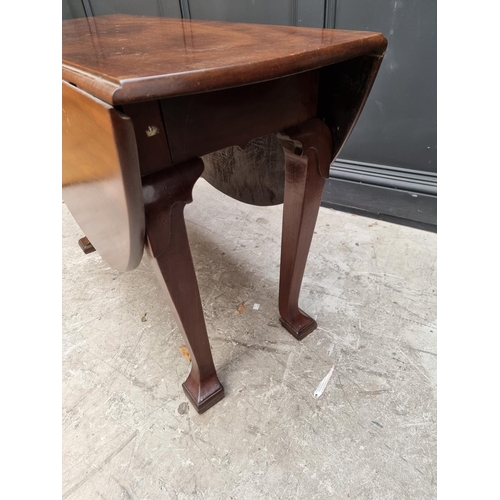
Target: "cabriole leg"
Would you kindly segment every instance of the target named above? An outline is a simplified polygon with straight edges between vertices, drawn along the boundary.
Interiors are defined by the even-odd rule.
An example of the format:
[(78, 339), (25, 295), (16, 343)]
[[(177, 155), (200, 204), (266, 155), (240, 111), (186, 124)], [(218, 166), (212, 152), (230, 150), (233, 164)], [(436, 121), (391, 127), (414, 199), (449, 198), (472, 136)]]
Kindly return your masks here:
[(328, 126), (318, 119), (313, 119), (301, 125), (286, 130), (284, 135), (280, 136), (285, 154), (285, 185), (280, 276), (279, 297), (280, 322), (296, 339), (301, 340), (318, 327), (316, 321), (300, 309), (298, 305), (299, 295), (309, 250), (320, 205), (325, 180), (328, 176), (329, 166), (332, 159), (332, 145), (331, 134)]
[(219, 401), (224, 397), (224, 390), (216, 374), (205, 324), (196, 276), (190, 250), (183, 213), (185, 204), (192, 202), (192, 188), (203, 171), (203, 162), (198, 159), (171, 167), (143, 178), (143, 188), (145, 204), (147, 249), (160, 282), (165, 290), (170, 305), (191, 355), (192, 366), (191, 373), (183, 384), (183, 388), (188, 398), (198, 412), (202, 413)]

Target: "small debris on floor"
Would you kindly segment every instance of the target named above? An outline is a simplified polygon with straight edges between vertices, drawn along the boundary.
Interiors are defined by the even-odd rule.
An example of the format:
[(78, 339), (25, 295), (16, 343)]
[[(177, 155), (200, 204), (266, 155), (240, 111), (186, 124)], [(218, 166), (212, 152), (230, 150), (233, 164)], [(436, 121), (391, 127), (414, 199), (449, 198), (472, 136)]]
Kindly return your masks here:
[(256, 303), (253, 305), (253, 310), (259, 310), (260, 306), (260, 304)]
[(146, 322), (147, 320), (146, 315), (147, 317), (147, 312), (145, 313), (141, 316), (141, 322)]
[(245, 306), (243, 301), (236, 309), (236, 311), (239, 315), (240, 314), (245, 310)]
[(190, 354), (188, 348), (184, 345), (183, 345), (179, 347), (179, 349), (183, 357), (189, 361), (190, 361)]
[(183, 415), (188, 413), (189, 409), (189, 404), (186, 402), (184, 402), (180, 404), (177, 410), (179, 414)]
[(375, 421), (373, 421), (371, 422), (381, 428), (383, 428), (383, 424), (382, 426), (379, 422)]
[(332, 367), (328, 373), (320, 383), (316, 389), (314, 393), (314, 398), (319, 398), (323, 393), (333, 373), (335, 366), (332, 366)]

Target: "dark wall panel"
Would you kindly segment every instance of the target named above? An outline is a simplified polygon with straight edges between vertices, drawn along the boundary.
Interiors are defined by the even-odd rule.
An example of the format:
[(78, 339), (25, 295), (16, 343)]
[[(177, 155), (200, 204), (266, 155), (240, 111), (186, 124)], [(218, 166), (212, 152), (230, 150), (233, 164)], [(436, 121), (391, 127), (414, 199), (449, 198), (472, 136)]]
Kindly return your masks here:
[(303, 0), (298, 2), (297, 10), (298, 12), (298, 20), (297, 25), (299, 26), (323, 28), (324, 26), (324, 0)]
[(116, 13), (124, 14), (150, 16), (157, 17), (173, 17), (177, 18), (181, 17), (180, 3), (176, 0), (104, 0), (88, 0), (93, 15), (97, 16), (101, 15), (118, 14)]
[(252, 23), (285, 25), (289, 24), (293, 24), (293, 0), (257, 0), (253, 1), (243, 0), (213, 0), (209, 1), (205, 0), (189, 0), (191, 18), (198, 19), (241, 22)]
[(436, 172), (436, 0), (337, 0), (335, 27), (341, 29), (356, 29), (382, 32), (387, 38), (389, 43), (385, 58), (367, 104), (349, 140), (340, 153), (339, 158), (391, 166)]
[(285, 25), (294, 25), (323, 27), (324, 0), (310, 0), (306, 2), (297, 0), (230, 0), (190, 0), (189, 5), (192, 19), (201, 19), (251, 23)]
[(86, 16), (86, 10), (89, 15), (102, 15), (118, 13), (154, 16), (159, 17), (180, 17), (213, 20), (268, 24), (307, 26), (312, 27), (323, 27), (324, 19), (324, 0), (230, 0), (97, 0), (62, 0), (63, 19), (67, 19)]
[(81, 0), (62, 0), (62, 20), (68, 19), (79, 18), (86, 16), (84, 8)]

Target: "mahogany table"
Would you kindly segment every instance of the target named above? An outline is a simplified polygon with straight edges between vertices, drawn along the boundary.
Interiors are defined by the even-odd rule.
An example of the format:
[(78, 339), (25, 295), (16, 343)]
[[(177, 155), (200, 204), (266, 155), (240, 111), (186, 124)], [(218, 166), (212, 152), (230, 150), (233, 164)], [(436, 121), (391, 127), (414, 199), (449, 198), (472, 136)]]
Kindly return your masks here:
[(221, 191), (241, 201), (258, 205), (284, 204), (279, 293), (279, 313), (282, 326), (300, 341), (316, 328), (316, 322), (298, 307), (299, 293), (325, 181), (329, 174), (329, 167), (352, 130), (376, 76), (388, 42), (378, 33), (113, 15), (63, 21), (63, 199), (86, 236), (79, 242), (85, 252), (96, 250), (111, 267), (122, 272), (136, 268), (146, 247), (191, 355), (192, 369), (182, 388), (197, 411), (202, 413), (225, 396), (213, 362), (183, 215), (184, 205), (191, 202), (192, 187), (201, 175)]

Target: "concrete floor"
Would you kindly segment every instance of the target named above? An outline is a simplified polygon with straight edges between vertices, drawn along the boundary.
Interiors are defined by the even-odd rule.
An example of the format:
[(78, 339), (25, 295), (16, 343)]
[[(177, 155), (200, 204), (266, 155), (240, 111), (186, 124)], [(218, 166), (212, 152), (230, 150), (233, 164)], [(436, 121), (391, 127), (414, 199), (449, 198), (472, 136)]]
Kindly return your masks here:
[[(436, 234), (321, 208), (302, 289), (301, 307), (317, 319), (319, 328), (302, 342), (297, 341), (278, 324), (277, 298), (282, 207), (252, 207), (229, 199), (200, 179), (194, 191), (194, 203), (186, 207), (186, 219), (216, 366), (226, 392), (225, 399), (200, 416), (188, 404), (181, 387), (190, 366), (179, 350), (183, 342), (146, 255), (137, 270), (122, 274), (109, 269), (96, 253), (84, 256), (76, 242), (83, 235), (63, 204), (63, 497), (71, 499), (308, 499), (433, 499), (436, 495)], [(335, 371), (322, 397), (314, 399), (313, 392), (333, 365)], [(244, 312), (235, 312), (243, 301)]]

